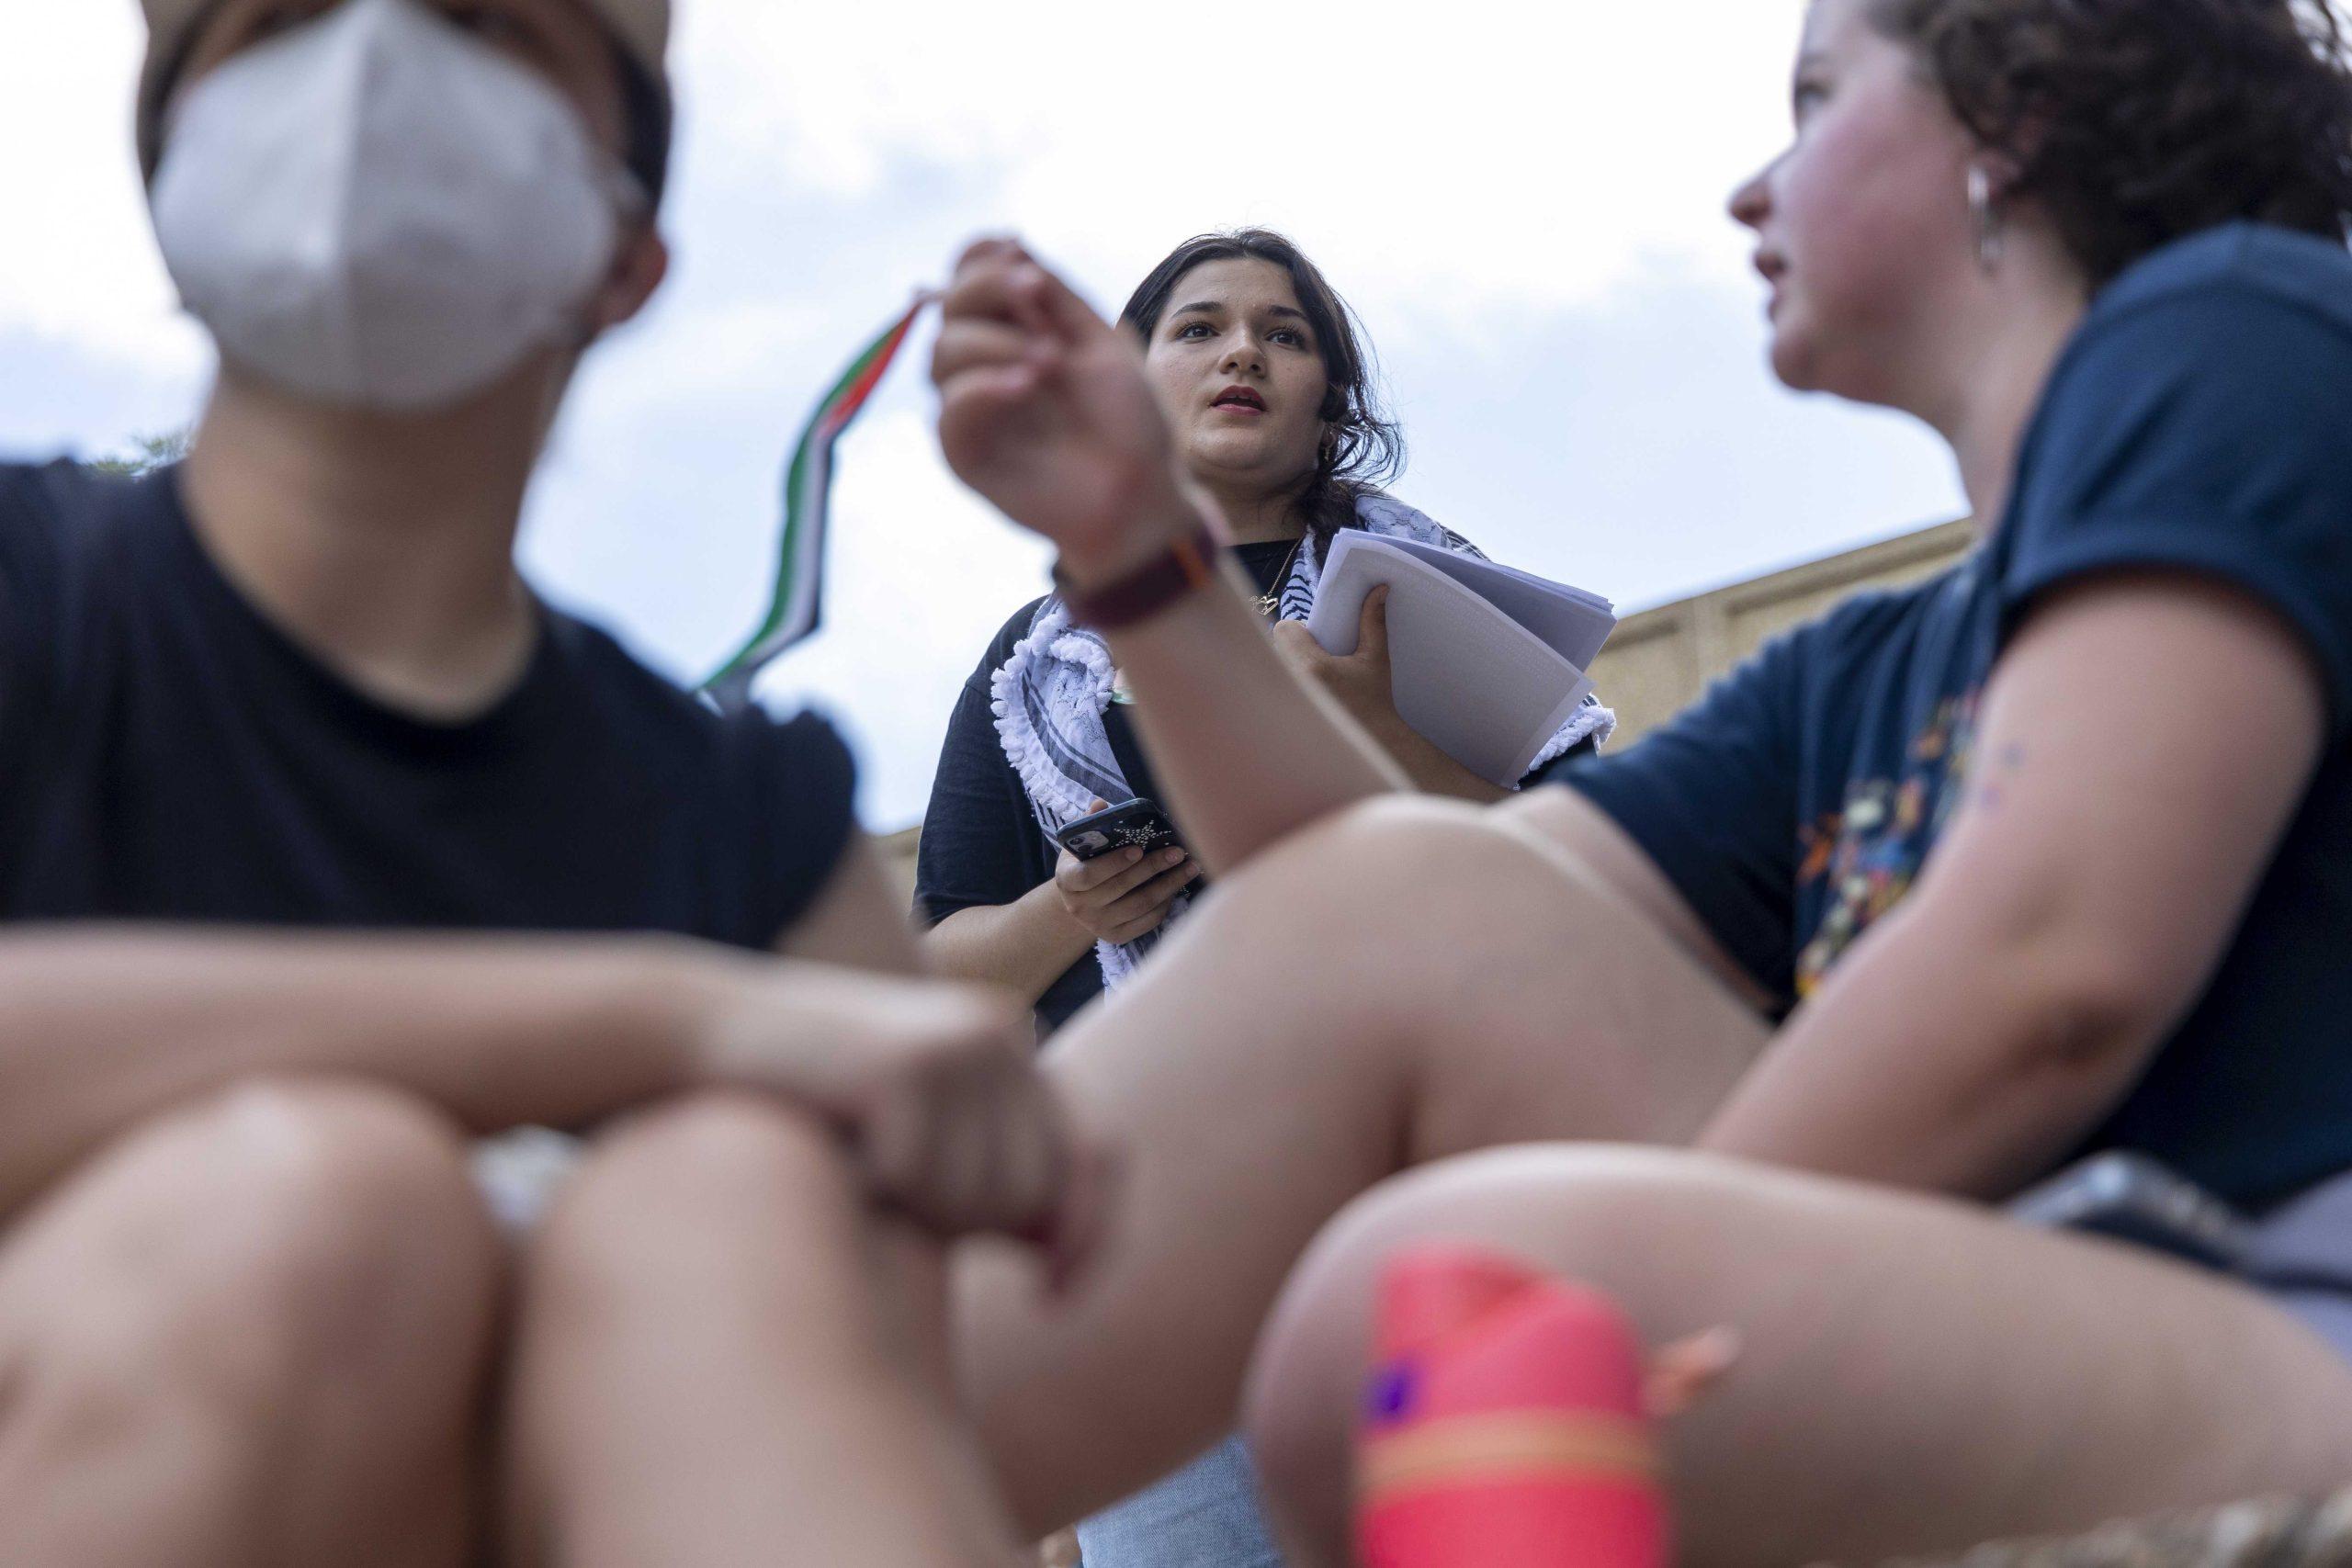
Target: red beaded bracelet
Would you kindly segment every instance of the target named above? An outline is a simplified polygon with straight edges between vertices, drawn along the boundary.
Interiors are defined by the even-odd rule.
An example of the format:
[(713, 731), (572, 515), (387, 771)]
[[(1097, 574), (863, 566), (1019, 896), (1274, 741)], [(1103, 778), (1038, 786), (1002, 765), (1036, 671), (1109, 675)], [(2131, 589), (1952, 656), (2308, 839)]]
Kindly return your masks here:
[(1074, 622), (1102, 632), (1121, 629), (1151, 618), (1175, 602), (1214, 581), (1222, 547), (1206, 525), (1198, 525), (1125, 576), (1098, 588), (1084, 591), (1069, 583), (1057, 566), (1056, 575), (1061, 597)]

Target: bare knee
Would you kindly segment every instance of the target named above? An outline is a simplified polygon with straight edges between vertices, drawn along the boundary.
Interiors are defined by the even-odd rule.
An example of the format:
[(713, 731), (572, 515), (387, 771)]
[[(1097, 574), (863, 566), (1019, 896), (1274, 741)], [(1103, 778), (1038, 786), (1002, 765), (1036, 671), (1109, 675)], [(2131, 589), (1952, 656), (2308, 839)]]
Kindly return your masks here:
[[(17, 1296), (29, 1351), (17, 1417), (32, 1449), (59, 1463), (122, 1453), (160, 1433), (202, 1431), (221, 1461), (305, 1465), (364, 1427), (386, 1444), (459, 1425), (474, 1393), (496, 1301), (496, 1241), (475, 1199), (458, 1134), (424, 1108), (370, 1088), (288, 1084), (246, 1087), (171, 1115), (130, 1138), (24, 1224)], [(303, 1432), (304, 1452), (288, 1457), (284, 1437)]]
[(1295, 1271), (1261, 1337), (1244, 1397), (1245, 1421), (1274, 1511), (1301, 1540), (1333, 1545), (1346, 1522), (1348, 1450), (1368, 1361), (1380, 1274), (1401, 1251), (1435, 1241), (1486, 1246), (1552, 1274), (1589, 1282), (1616, 1297), (1653, 1342), (1713, 1325), (1687, 1320), (1677, 1301), (1680, 1278), (1704, 1269), (1711, 1234), (1738, 1222), (1745, 1201), (1742, 1168), (1687, 1154), (1633, 1148), (1550, 1145), (1493, 1151), (1432, 1165), (1384, 1184), (1342, 1212), (1320, 1235)]
[(1373, 798), (1304, 829), (1250, 864), (1244, 874), (1252, 884), (1264, 883), (1293, 897), (1328, 902), (1335, 915), (1368, 914), (1417, 905), (1425, 896), (1472, 895), (1485, 901), (1574, 897), (1560, 882), (1558, 860), (1537, 840), (1487, 810), (1456, 802), (1404, 795)]
[(534, 1242), (529, 1267), (534, 1297), (586, 1303), (639, 1296), (689, 1275), (738, 1267), (755, 1278), (770, 1258), (793, 1254), (808, 1271), (852, 1260), (863, 1238), (859, 1195), (837, 1137), (816, 1119), (786, 1106), (745, 1096), (712, 1095), (669, 1104), (622, 1124), (599, 1141)]
[(468, 1174), (464, 1142), (455, 1127), (422, 1105), (391, 1093), (353, 1085), (264, 1084), (238, 1089), (161, 1126), (141, 1162), (153, 1185), (150, 1265), (173, 1280), (162, 1295), (189, 1307), (182, 1329), (204, 1341), (207, 1363), (228, 1371), (256, 1357), (296, 1379), (357, 1375), (410, 1360), (459, 1364), (484, 1331), (497, 1283), (496, 1241)]
[[(1261, 855), (1220, 886), (1197, 926), (1213, 923), (1252, 949), (1285, 943), (1317, 959), (1377, 959), (1365, 976), (1389, 976), (1395, 1001), (1441, 1010), (1454, 1004), (1447, 989), (1523, 958), (1555, 968), (1578, 953), (1573, 938), (1628, 917), (1558, 849), (1486, 809), (1419, 796), (1394, 795), (1367, 801), (1306, 829)], [(1471, 950), (1479, 955), (1476, 965), (1460, 961)]]

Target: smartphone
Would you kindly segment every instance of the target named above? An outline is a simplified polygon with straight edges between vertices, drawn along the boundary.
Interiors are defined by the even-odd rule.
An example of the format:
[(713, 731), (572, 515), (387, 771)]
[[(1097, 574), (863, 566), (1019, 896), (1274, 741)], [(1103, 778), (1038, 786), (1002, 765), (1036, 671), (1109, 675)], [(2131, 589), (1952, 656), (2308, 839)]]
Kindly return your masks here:
[(2097, 1156), (2060, 1173), (2008, 1204), (2009, 1215), (2027, 1224), (2088, 1232), (2140, 1245), (2209, 1267), (2229, 1269), (2244, 1260), (2250, 1240), (2248, 1221), (2221, 1200), (2144, 1156), (2120, 1152)]
[(1182, 845), (1173, 824), (1154, 802), (1137, 797), (1069, 824), (1056, 836), (1061, 846), (1080, 861), (1090, 861), (1125, 848), (1137, 847), (1148, 852)]

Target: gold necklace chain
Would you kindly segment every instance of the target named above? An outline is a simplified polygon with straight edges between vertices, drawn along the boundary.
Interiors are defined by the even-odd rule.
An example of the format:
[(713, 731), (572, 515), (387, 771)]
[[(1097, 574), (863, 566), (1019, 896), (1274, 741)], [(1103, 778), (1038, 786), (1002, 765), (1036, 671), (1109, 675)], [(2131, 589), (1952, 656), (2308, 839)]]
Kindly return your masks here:
[(1273, 580), (1273, 586), (1271, 592), (1256, 597), (1255, 604), (1261, 616), (1272, 617), (1278, 614), (1283, 594), (1308, 535), (1303, 532)]

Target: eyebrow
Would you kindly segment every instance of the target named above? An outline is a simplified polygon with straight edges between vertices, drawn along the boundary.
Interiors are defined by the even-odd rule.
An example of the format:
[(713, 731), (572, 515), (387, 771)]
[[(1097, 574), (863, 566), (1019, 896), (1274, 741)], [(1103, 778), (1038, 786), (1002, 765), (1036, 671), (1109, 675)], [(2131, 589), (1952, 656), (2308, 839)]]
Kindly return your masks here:
[[(1227, 308), (1223, 303), (1215, 301), (1196, 301), (1178, 308), (1170, 313), (1176, 317), (1193, 313), (1216, 314), (1223, 312)], [(1268, 308), (1268, 314), (1274, 317), (1307, 321), (1308, 318), (1303, 310), (1290, 307), (1275, 305)]]

